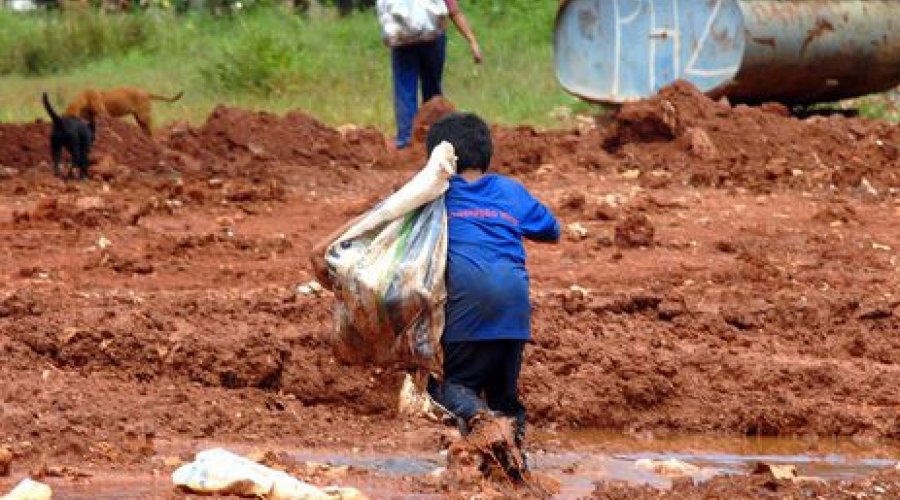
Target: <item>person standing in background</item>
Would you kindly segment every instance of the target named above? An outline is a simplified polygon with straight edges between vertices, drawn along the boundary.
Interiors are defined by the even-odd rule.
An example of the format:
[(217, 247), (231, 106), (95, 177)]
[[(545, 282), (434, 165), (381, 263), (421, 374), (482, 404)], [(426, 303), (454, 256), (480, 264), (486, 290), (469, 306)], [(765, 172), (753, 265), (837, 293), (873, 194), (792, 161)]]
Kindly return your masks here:
[[(397, 132), (394, 144), (397, 149), (402, 149), (408, 146), (411, 141), (413, 122), (418, 110), (418, 88), (421, 81), (422, 102), (426, 102), (435, 96), (442, 95), (441, 83), (446, 52), (446, 32), (442, 29), (435, 39), (391, 47), (391, 54), (395, 115)], [(475, 63), (479, 65), (482, 61), (482, 56), (476, 36), (470, 27), (467, 19), (459, 7), (457, 0), (444, 0), (450, 19), (468, 44)]]

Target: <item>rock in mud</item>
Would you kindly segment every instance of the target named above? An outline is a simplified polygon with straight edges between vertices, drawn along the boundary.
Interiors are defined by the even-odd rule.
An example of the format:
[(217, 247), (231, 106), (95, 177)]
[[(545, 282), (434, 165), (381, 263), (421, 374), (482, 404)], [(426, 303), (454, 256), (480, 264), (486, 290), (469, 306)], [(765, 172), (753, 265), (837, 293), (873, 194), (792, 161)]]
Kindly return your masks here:
[(666, 321), (670, 321), (679, 316), (687, 312), (686, 307), (683, 301), (679, 301), (666, 299), (659, 304), (657, 308), (657, 312), (659, 319)]
[(683, 137), (684, 143), (687, 150), (692, 154), (704, 160), (711, 160), (717, 158), (719, 154), (718, 150), (714, 144), (706, 131), (698, 127), (692, 127), (687, 129)]
[(649, 218), (644, 214), (631, 214), (615, 227), (615, 236), (614, 240), (617, 246), (622, 248), (645, 247), (653, 244), (655, 230)]
[(798, 476), (796, 468), (794, 465), (786, 464), (770, 464), (762, 462), (758, 462), (753, 469), (753, 474), (761, 474), (768, 475), (773, 479), (778, 481), (785, 480), (795, 480)]
[(617, 219), (619, 215), (619, 210), (614, 206), (604, 202), (597, 206), (594, 211), (594, 218), (601, 221), (612, 221)]
[(564, 195), (560, 202), (559, 212), (570, 212), (579, 214), (583, 211), (587, 204), (587, 196), (582, 192), (569, 192)]

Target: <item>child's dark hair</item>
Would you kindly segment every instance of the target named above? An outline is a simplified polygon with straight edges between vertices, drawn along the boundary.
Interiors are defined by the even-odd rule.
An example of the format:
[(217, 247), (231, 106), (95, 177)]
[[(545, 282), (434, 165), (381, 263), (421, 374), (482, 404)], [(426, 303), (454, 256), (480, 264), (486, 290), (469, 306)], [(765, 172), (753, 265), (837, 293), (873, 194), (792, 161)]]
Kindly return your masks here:
[(457, 171), (462, 171), (468, 169), (477, 169), (484, 173), (489, 166), (493, 151), (490, 129), (483, 119), (472, 113), (453, 112), (445, 116), (430, 126), (426, 140), (427, 151), (430, 155), (434, 148), (444, 140), (453, 145), (457, 159)]

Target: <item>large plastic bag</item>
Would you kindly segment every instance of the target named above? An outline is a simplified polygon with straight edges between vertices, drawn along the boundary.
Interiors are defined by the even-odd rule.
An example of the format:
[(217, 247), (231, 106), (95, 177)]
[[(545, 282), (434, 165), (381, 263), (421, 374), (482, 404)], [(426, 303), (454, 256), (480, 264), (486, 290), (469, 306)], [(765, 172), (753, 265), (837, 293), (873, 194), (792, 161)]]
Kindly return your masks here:
[(411, 180), (400, 189), (368, 212), (332, 244), (326, 252), (326, 262), (333, 279), (336, 298), (335, 348), (344, 361), (385, 363), (398, 361), (437, 372), (441, 363), (440, 340), (444, 326), (445, 276), (447, 249), (447, 220), (443, 196), (455, 171), (455, 157), (452, 145), (445, 142), (435, 148), (426, 166)]
[(354, 488), (337, 488), (331, 487), (322, 489), (299, 480), (284, 472), (270, 468), (258, 463), (220, 448), (214, 448), (197, 453), (195, 461), (181, 466), (173, 472), (172, 479), (174, 484), (192, 492), (240, 495), (275, 500), (333, 500), (345, 498), (366, 498)]
[(433, 40), (437, 38), (445, 29), (448, 11), (444, 0), (378, 0), (376, 8), (384, 42), (393, 47)]

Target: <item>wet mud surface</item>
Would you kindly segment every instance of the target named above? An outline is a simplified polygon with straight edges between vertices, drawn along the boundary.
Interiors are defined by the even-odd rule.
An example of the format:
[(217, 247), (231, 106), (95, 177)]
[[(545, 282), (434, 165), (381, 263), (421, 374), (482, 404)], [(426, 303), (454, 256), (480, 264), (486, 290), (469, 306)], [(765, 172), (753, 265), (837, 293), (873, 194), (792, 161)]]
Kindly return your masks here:
[[(552, 436), (567, 429), (606, 429), (650, 442), (683, 433), (761, 436), (845, 437), (867, 445), (900, 439), (900, 277), (897, 250), (900, 246), (900, 131), (896, 125), (837, 116), (796, 119), (777, 106), (730, 107), (677, 84), (654, 99), (626, 106), (590, 130), (541, 132), (528, 128), (495, 128), (495, 170), (515, 176), (556, 211), (567, 231), (561, 246), (528, 246), (534, 309), (534, 344), (527, 349), (521, 389), (537, 432), (536, 445), (557, 453), (578, 451), (584, 445)], [(13, 452), (12, 474), (0, 487), (43, 464), (152, 477), (170, 442), (280, 443), (278, 449), (363, 451), (393, 456), (435, 453), (441, 426), (400, 418), (395, 411), (401, 376), (388, 368), (340, 366), (330, 352), (331, 298), (298, 294), (295, 287), (312, 279), (307, 253), (314, 242), (406, 181), (425, 159), (423, 150), (389, 153), (379, 131), (353, 127), (330, 128), (297, 111), (284, 117), (219, 107), (201, 128), (172, 124), (152, 142), (128, 122), (101, 121), (91, 182), (64, 182), (50, 175), (46, 123), (0, 125), (0, 374), (0, 444)], [(385, 478), (379, 473), (373, 487), (439, 495), (448, 493), (409, 474)], [(756, 488), (749, 479), (723, 479), (734, 492)], [(695, 489), (677, 498), (704, 498), (711, 490)], [(620, 493), (600, 487), (593, 493), (604, 499)]]

